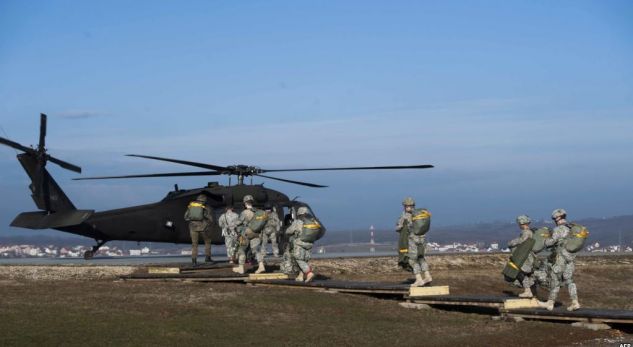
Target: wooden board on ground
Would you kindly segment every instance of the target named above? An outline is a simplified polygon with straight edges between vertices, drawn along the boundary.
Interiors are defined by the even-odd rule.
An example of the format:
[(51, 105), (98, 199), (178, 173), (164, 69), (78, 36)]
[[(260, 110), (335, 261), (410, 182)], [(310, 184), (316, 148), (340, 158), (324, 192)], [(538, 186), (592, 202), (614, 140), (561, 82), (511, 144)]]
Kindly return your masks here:
[(529, 308), (539, 308), (538, 301), (536, 298), (519, 298), (517, 299), (511, 299), (505, 300), (504, 305), (504, 309), (509, 310), (507, 309)]
[(178, 274), (180, 273), (180, 269), (176, 267), (149, 267), (148, 269), (148, 273), (151, 274)]
[(252, 281), (263, 280), (285, 280), (289, 278), (287, 274), (281, 273), (262, 273), (258, 274), (249, 274), (249, 278), (248, 279)]
[(409, 297), (413, 298), (426, 296), (449, 295), (449, 286), (431, 286), (427, 287), (411, 287), (409, 291)]

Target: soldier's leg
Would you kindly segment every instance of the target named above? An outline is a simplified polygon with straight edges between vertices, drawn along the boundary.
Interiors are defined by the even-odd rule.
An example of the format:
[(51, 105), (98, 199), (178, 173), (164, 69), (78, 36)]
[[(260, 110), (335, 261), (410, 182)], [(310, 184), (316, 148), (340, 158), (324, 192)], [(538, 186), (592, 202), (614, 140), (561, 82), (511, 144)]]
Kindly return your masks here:
[(421, 265), (418, 258), (418, 246), (413, 240), (409, 239), (408, 252), (408, 261), (410, 265), (413, 270), (413, 273), (417, 275), (421, 275), (422, 271)]
[(279, 250), (277, 238), (277, 234), (278, 233), (274, 232), (270, 235), (269, 239), (270, 237), (272, 248), (273, 254), (275, 257), (279, 257)]
[(260, 252), (262, 256), (262, 259), (264, 259), (267, 253), (267, 244), (269, 239), (269, 235), (262, 231), (261, 238)]
[(555, 301), (558, 295), (560, 289), (562, 277), (562, 273), (565, 267), (564, 260), (561, 256), (557, 256), (555, 261), (552, 267), (550, 275), (550, 291), (548, 301)]
[(192, 245), (192, 253), (191, 255), (192, 259), (196, 259), (198, 255), (198, 253), (199, 231), (197, 229), (190, 227), (190, 234)]
[(207, 230), (206, 230), (202, 232), (202, 236), (204, 240), (205, 246), (205, 261), (210, 262), (211, 260), (211, 236), (209, 231)]
[(233, 254), (233, 240), (231, 236), (229, 235), (228, 234), (225, 238), (225, 245), (227, 257), (229, 258), (229, 262), (232, 258)]
[(562, 277), (565, 284), (568, 288), (570, 298), (572, 301), (571, 305), (567, 307), (567, 310), (572, 311), (579, 309), (580, 307), (578, 300), (577, 288), (573, 278), (575, 267), (575, 265), (573, 261), (566, 264), (565, 272), (564, 270)]

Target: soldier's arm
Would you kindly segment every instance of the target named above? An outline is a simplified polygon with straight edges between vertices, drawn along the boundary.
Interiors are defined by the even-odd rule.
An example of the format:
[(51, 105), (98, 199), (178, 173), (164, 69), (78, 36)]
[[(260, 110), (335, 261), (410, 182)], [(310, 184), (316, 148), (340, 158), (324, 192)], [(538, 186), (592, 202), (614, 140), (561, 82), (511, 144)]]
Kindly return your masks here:
[(396, 225), (396, 232), (400, 232), (403, 229), (404, 225), (406, 219), (404, 214), (402, 214), (399, 219)]
[(526, 231), (522, 230), (521, 233), (520, 237), (514, 239), (507, 243), (509, 247), (514, 247), (526, 241), (530, 236), (530, 234)]
[(184, 219), (185, 221), (189, 221), (189, 209), (187, 209), (184, 215)]
[(562, 234), (559, 227), (556, 227), (552, 233), (552, 237), (545, 240), (545, 242), (544, 242), (546, 247), (551, 247), (557, 245), (559, 241), (562, 237)]

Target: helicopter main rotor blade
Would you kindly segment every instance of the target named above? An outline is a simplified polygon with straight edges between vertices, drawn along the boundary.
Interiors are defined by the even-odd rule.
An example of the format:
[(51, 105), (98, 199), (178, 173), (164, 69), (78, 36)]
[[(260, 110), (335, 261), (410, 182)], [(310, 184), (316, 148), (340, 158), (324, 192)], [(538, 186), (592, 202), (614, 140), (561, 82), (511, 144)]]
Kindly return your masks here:
[(82, 171), (81, 167), (75, 165), (56, 158), (49, 155), (46, 155), (47, 161), (49, 161), (54, 163), (65, 169), (79, 173), (83, 172)]
[(279, 169), (267, 170), (263, 169), (260, 171), (266, 173), (269, 172), (285, 172), (308, 171), (332, 171), (355, 170), (380, 170), (403, 169), (424, 169), (433, 168), (433, 165), (410, 165), (408, 166), (382, 166), (360, 167), (342, 167), (320, 168), (291, 169)]
[(131, 154), (127, 154), (126, 156), (143, 158), (156, 160), (169, 162), (198, 167), (211, 170), (220, 171), (231, 171), (225, 167), (202, 163), (189, 161), (159, 157), (143, 155)]
[(45, 149), (45, 140), (47, 129), (47, 118), (46, 114), (42, 113), (40, 115), (40, 128), (39, 141), (38, 150), (40, 151), (44, 151)]
[(327, 186), (310, 183), (285, 179), (274, 177), (259, 174), (255, 174), (255, 176), (257, 176), (269, 179), (295, 184), (311, 187), (318, 188), (326, 188)]
[(206, 176), (221, 175), (221, 172), (211, 171), (204, 171), (200, 172), (189, 172), (169, 173), (147, 174), (130, 175), (118, 176), (109, 176), (89, 177), (75, 178), (72, 180), (89, 180), (112, 179), (139, 178), (164, 177), (169, 177), (192, 176)]
[(32, 152), (35, 151), (31, 148), (21, 145), (20, 144), (2, 137), (0, 137), (0, 143), (18, 150), (20, 150), (24, 152)]

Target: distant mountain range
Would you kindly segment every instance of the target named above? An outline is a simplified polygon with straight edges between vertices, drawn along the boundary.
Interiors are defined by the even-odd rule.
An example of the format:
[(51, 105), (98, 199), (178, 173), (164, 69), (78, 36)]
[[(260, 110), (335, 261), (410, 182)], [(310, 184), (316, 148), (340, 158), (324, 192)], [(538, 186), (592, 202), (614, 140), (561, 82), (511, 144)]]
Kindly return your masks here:
[[(519, 232), (515, 223), (492, 222), (466, 225), (432, 227), (428, 235), (428, 240), (444, 244), (456, 242), (465, 243), (481, 243), (487, 245), (494, 242), (499, 242), (501, 247), (509, 240), (517, 236)], [(587, 227), (590, 232), (590, 243), (598, 242), (603, 245), (615, 245), (620, 243), (631, 246), (633, 245), (633, 215), (605, 218), (592, 218), (574, 221)], [(17, 232), (9, 236), (0, 236), (0, 244), (62, 245), (91, 245), (95, 242), (90, 239), (59, 232), (59, 236), (21, 236)], [(370, 230), (329, 230), (325, 236), (318, 242), (323, 245), (355, 243), (368, 243), (370, 239)], [(396, 243), (398, 234), (393, 230), (374, 230), (374, 238), (376, 243)], [(138, 247), (135, 242), (111, 242), (123, 248)], [(553, 227), (552, 221), (534, 221), (533, 226), (546, 226)], [(155, 246), (170, 248), (169, 244), (154, 243)]]

